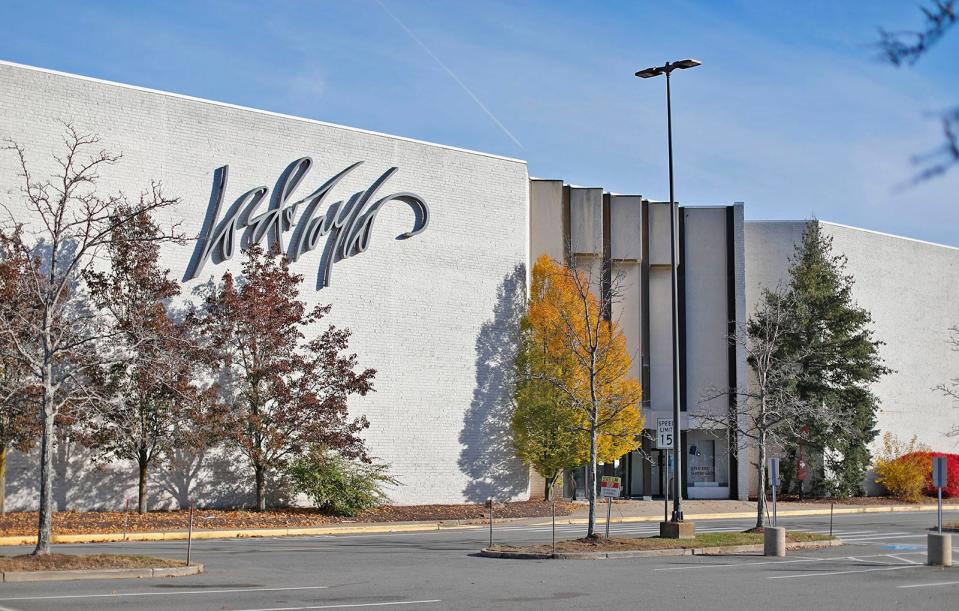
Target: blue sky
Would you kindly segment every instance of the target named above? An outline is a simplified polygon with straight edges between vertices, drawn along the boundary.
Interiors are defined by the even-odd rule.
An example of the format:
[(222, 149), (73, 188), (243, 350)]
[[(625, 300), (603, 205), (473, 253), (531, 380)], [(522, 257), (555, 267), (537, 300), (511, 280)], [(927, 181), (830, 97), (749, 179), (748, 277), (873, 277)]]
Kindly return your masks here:
[(959, 246), (959, 166), (943, 177), (910, 187), (911, 157), (941, 144), (939, 125), (929, 114), (959, 103), (959, 28), (914, 68), (899, 70), (876, 61), (877, 27), (912, 28), (921, 24), (916, 3), (891, 0), (638, 2), (474, 2), (394, 0), (352, 0), (300, 2), (33, 2), (5, 3), (0, 31), (2, 59), (526, 159), (531, 175), (663, 199), (667, 197), (663, 82), (634, 79), (633, 71), (671, 59), (695, 56), (705, 65), (674, 77), (673, 98), (677, 197), (682, 203), (700, 205), (746, 201), (748, 218), (818, 218)]

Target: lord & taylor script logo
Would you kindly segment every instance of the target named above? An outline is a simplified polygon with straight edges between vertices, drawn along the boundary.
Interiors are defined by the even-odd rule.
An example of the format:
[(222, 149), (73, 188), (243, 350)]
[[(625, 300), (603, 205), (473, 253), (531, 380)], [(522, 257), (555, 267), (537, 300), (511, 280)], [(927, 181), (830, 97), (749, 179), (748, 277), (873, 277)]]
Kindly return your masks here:
[[(251, 189), (239, 196), (220, 218), (227, 186), (228, 166), (219, 167), (214, 172), (213, 187), (204, 225), (184, 280), (198, 277), (208, 259), (216, 264), (230, 259), (238, 246), (241, 251), (265, 238), (269, 247), (285, 252), (292, 262), (305, 253), (316, 249), (325, 237), (317, 279), (317, 289), (329, 285), (333, 263), (364, 252), (368, 248), (375, 218), (384, 205), (393, 201), (408, 204), (415, 214), (413, 229), (399, 235), (395, 239), (406, 239), (421, 233), (428, 226), (429, 212), (427, 204), (420, 196), (407, 192), (399, 192), (379, 197), (378, 192), (386, 181), (397, 171), (397, 167), (389, 168), (366, 189), (355, 193), (347, 199), (334, 202), (321, 211), (328, 195), (340, 181), (363, 162), (356, 162), (333, 176), (304, 198), (293, 200), (293, 194), (313, 165), (311, 158), (303, 157), (292, 162), (283, 172), (275, 185), (266, 210), (256, 213), (269, 193), (269, 187), (262, 186)], [(292, 229), (289, 245), (284, 248), (283, 236)], [(294, 224), (294, 215), (302, 205), (303, 211)]]

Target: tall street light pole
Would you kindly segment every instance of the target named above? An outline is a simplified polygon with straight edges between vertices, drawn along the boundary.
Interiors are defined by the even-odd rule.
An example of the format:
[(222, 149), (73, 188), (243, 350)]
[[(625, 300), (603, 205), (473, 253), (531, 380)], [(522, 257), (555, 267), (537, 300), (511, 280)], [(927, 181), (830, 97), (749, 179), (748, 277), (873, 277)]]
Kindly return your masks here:
[(674, 458), (673, 485), (673, 505), (671, 522), (676, 523), (683, 522), (683, 514), (681, 505), (682, 493), (682, 470), (683, 456), (681, 451), (679, 357), (677, 277), (676, 205), (674, 191), (673, 157), (671, 117), (670, 74), (677, 69), (687, 69), (701, 65), (700, 61), (693, 59), (686, 59), (673, 62), (668, 62), (663, 66), (648, 68), (635, 73), (638, 78), (650, 78), (662, 75), (666, 77), (669, 191), (670, 209), (671, 278), (672, 300), (672, 333), (673, 355), (672, 381), (673, 387), (673, 434)]

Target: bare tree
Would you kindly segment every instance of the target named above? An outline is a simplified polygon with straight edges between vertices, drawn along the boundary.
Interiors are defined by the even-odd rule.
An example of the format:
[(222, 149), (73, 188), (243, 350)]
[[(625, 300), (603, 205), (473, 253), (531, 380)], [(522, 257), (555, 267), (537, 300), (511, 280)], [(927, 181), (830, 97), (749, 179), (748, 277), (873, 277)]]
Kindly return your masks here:
[[(808, 436), (805, 424), (814, 421), (833, 428), (843, 426), (836, 413), (820, 402), (808, 402), (801, 399), (796, 391), (802, 356), (786, 349), (789, 336), (796, 331), (799, 319), (796, 313), (799, 306), (781, 286), (774, 290), (765, 290), (756, 311), (744, 325), (738, 325), (736, 331), (727, 339), (744, 349), (754, 379), (743, 388), (707, 389), (699, 403), (705, 408), (697, 417), (709, 428), (734, 431), (740, 445), (730, 447), (730, 452), (737, 454), (749, 451), (749, 441), (757, 450), (756, 470), (758, 479), (756, 527), (764, 527), (766, 480), (765, 464), (771, 449)], [(729, 409), (713, 414), (705, 404), (720, 397), (731, 399)]]
[[(936, 386), (935, 389), (942, 393), (946, 397), (953, 400), (959, 408), (959, 375), (958, 375), (947, 382)], [(952, 346), (953, 351), (959, 353), (959, 325), (950, 328), (948, 341)], [(951, 436), (959, 436), (959, 424), (955, 424), (948, 434)]]
[[(904, 30), (890, 31), (880, 28), (880, 39), (878, 45), (884, 60), (897, 67), (914, 65), (956, 24), (959, 11), (957, 0), (933, 0), (928, 6), (919, 6), (923, 16), (923, 27), (918, 30)], [(938, 148), (927, 154), (915, 157), (913, 162), (926, 166), (916, 178), (918, 182), (944, 173), (959, 162), (959, 106), (939, 113), (945, 142)]]
[[(82, 280), (84, 272), (96, 264), (103, 249), (112, 242), (115, 230), (142, 213), (174, 206), (179, 200), (165, 197), (156, 183), (134, 203), (121, 194), (100, 195), (96, 188), (100, 171), (118, 162), (121, 156), (99, 148), (100, 139), (65, 123), (64, 154), (54, 157), (56, 171), (46, 179), (34, 178), (23, 146), (9, 139), (5, 140), (2, 149), (18, 156), (23, 201), (17, 216), (5, 205), (1, 239), (8, 250), (25, 263), (30, 275), (24, 285), (25, 297), (39, 313), (34, 319), (6, 302), (0, 305), (0, 332), (13, 343), (17, 353), (41, 389), (40, 412), (41, 432), (37, 555), (49, 553), (52, 531), (53, 505), (53, 465), (54, 423), (60, 411), (67, 407), (79, 409), (100, 398), (94, 385), (90, 384), (90, 374), (116, 359), (109, 341), (115, 331), (103, 326), (96, 309), (89, 306)], [(160, 241), (178, 238), (173, 229), (147, 239)], [(20, 336), (17, 330), (27, 327), (27, 337)]]

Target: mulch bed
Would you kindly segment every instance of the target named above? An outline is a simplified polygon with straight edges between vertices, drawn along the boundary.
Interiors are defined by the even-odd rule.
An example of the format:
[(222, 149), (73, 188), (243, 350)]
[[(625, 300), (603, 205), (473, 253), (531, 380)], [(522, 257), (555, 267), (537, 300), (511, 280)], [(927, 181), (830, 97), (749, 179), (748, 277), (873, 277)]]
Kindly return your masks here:
[(181, 560), (164, 559), (135, 555), (120, 555), (106, 554), (78, 555), (54, 553), (36, 556), (30, 555), (6, 556), (0, 556), (0, 572), (96, 569), (131, 568), (159, 568), (185, 566), (185, 562)]
[[(313, 509), (301, 508), (279, 509), (260, 513), (247, 510), (196, 510), (194, 517), (194, 528), (199, 530), (277, 528), (303, 528), (345, 524), (389, 522), (457, 520), (468, 521), (488, 519), (488, 509), (482, 504), (452, 505), (384, 506), (363, 513), (353, 518), (328, 515)], [(141, 515), (134, 512), (55, 512), (53, 523), (55, 534), (80, 534), (138, 532), (163, 532), (185, 530), (188, 525), (188, 510), (156, 511)], [(494, 504), (493, 519), (531, 517), (547, 517), (551, 515), (551, 505), (540, 500), (510, 503)], [(33, 512), (14, 512), (0, 518), (0, 536), (35, 535), (37, 526), (37, 514)], [(577, 504), (557, 500), (555, 505), (556, 515), (569, 516), (578, 508)]]
[[(763, 541), (763, 533), (753, 530), (740, 533), (706, 533), (699, 535), (694, 539), (676, 539), (656, 537), (641, 537), (637, 538), (619, 537), (606, 538), (601, 536), (586, 537), (578, 539), (557, 541), (555, 548), (556, 553), (640, 551), (667, 549), (682, 549), (708, 547), (748, 545), (761, 545)], [(533, 554), (548, 554), (553, 552), (552, 544), (538, 544), (527, 546), (493, 545), (490, 551), (528, 553)], [(829, 541), (830, 537), (813, 533), (787, 532), (787, 542), (821, 542)]]

